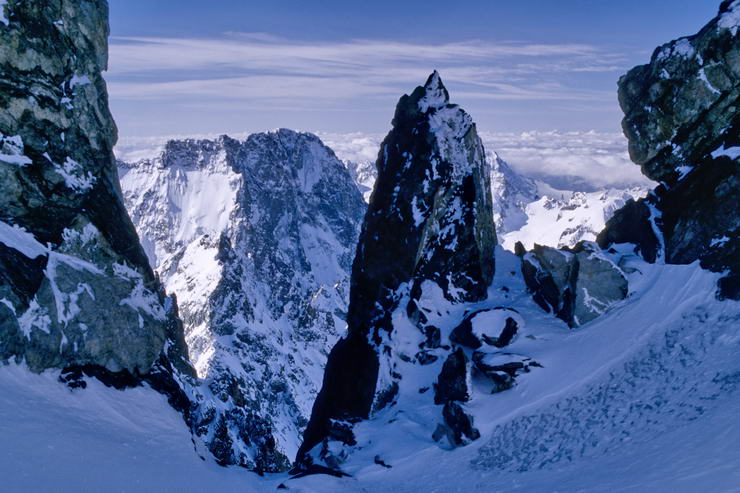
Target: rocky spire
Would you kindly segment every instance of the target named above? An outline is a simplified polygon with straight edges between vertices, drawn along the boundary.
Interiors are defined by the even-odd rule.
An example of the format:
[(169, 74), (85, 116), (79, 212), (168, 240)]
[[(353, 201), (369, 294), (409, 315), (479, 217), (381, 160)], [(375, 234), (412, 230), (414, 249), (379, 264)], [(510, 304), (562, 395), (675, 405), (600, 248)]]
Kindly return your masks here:
[[(427, 289), (439, 289), (447, 300), (458, 303), (485, 299), (493, 277), (496, 239), (493, 223), (489, 172), (482, 145), (470, 116), (458, 106), (450, 103), (448, 93), (436, 70), (424, 84), (399, 100), (392, 123), (393, 127), (381, 146), (377, 162), (378, 176), (365, 218), (352, 270), (347, 336), (338, 342), (329, 356), (322, 389), (317, 399), (298, 459), (305, 460), (305, 454), (331, 433), (332, 420), (366, 418), (372, 410), (392, 402), (400, 376), (394, 372), (392, 341), (398, 330), (426, 331), (426, 318), (416, 303)], [(396, 312), (409, 319), (415, 327), (395, 328), (393, 318)]]

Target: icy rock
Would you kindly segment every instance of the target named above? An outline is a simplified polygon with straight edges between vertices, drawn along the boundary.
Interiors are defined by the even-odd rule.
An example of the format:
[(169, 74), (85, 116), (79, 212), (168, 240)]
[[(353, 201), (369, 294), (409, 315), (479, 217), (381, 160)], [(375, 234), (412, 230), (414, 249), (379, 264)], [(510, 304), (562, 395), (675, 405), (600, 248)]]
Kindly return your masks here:
[[(480, 437), (480, 433), (474, 426), (473, 417), (466, 413), (460, 405), (455, 402), (446, 402), (442, 412), (443, 416), (445, 433), (451, 445), (456, 447), (464, 445), (470, 441), (476, 440)], [(439, 432), (435, 431), (433, 437), (437, 442), (439, 439)]]
[(614, 243), (631, 243), (635, 245), (634, 251), (642, 256), (647, 261), (652, 263), (656, 261), (660, 245), (651, 221), (652, 213), (645, 200), (640, 199), (636, 201), (630, 200), (621, 209), (617, 210), (613, 217), (607, 221), (605, 227), (598, 235), (596, 241), (602, 249), (606, 249)]
[[(713, 241), (724, 236), (736, 239), (740, 234), (740, 220), (737, 213), (740, 208), (740, 170), (738, 153), (729, 151), (740, 146), (740, 117), (737, 110), (740, 93), (740, 47), (737, 22), (740, 5), (739, 0), (726, 0), (721, 4), (719, 14), (695, 35), (672, 41), (656, 49), (649, 63), (633, 68), (619, 80), (619, 102), (625, 114), (622, 125), (628, 140), (631, 159), (642, 167), (643, 174), (662, 183), (645, 202), (656, 211), (653, 220), (659, 233), (663, 259), (668, 263), (684, 264), (699, 260), (704, 268), (725, 273), (719, 284), (718, 297), (740, 299), (740, 244), (737, 240), (720, 243)], [(618, 222), (607, 226), (608, 233), (602, 233), (602, 244), (634, 242), (634, 234)]]

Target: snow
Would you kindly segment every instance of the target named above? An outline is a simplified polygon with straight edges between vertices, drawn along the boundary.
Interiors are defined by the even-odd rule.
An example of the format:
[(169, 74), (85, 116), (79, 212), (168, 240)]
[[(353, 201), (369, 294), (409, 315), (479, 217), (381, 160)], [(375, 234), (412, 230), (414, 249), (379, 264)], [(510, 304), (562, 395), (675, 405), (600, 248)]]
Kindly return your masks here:
[(513, 318), (517, 323), (518, 329), (522, 329), (525, 324), (524, 319), (512, 310), (492, 310), (485, 311), (474, 316), (471, 320), (473, 334), (480, 340), (482, 340), (482, 336), (486, 335), (490, 337), (498, 337), (505, 326), (507, 318)]
[(730, 238), (726, 235), (721, 237), (712, 239), (709, 246), (711, 247), (720, 246), (720, 247), (730, 240)]
[(72, 89), (76, 87), (77, 86), (86, 85), (91, 83), (90, 77), (86, 75), (82, 75), (74, 74), (72, 78), (70, 80), (70, 88)]
[(680, 181), (681, 180), (687, 176), (694, 168), (693, 166), (685, 165), (676, 168), (676, 170), (679, 174), (678, 180)]
[(425, 87), (425, 95), (419, 100), (418, 105), (419, 109), (423, 112), (427, 112), (430, 108), (439, 109), (448, 104), (448, 97), (442, 84), (441, 79), (437, 71), (435, 69), (428, 83)]
[(716, 159), (721, 156), (726, 156), (732, 159), (737, 159), (740, 155), (740, 146), (733, 146), (726, 149), (723, 144), (711, 153), (711, 156)]
[(0, 448), (0, 474), (3, 492), (18, 493), (33, 491), (86, 492), (100, 491), (161, 492), (231, 491), (256, 492), (275, 489), (278, 483), (277, 477), (264, 479), (239, 468), (223, 468), (215, 464), (206, 452), (194, 450), (191, 435), (181, 416), (168, 405), (165, 397), (146, 387), (119, 391), (105, 387), (95, 380), (88, 380), (87, 389), (72, 391), (57, 381), (58, 372), (49, 371), (39, 375), (30, 373), (25, 367), (13, 364), (0, 367), (0, 434), (3, 438)]
[(660, 51), (655, 60), (661, 61), (666, 59), (669, 57), (677, 55), (686, 58), (692, 58), (696, 55), (696, 51), (692, 45), (688, 38), (681, 38), (671, 43)]
[[(419, 394), (418, 389), (433, 382), (442, 361), (424, 367), (402, 362), (399, 403), (355, 427), (358, 443), (343, 467), (352, 477), (311, 476), (293, 481), (283, 474), (259, 476), (237, 468), (219, 468), (204, 450), (196, 450), (181, 416), (169, 407), (164, 397), (145, 387), (116, 392), (91, 379), (86, 390), (71, 391), (59, 383), (55, 371), (36, 375), (19, 365), (0, 366), (0, 437), (0, 471), (4, 491), (269, 491), (284, 483), (294, 492), (389, 491), (404, 492), (421, 491), (672, 491), (736, 491), (740, 480), (740, 458), (735, 445), (740, 442), (740, 361), (740, 301), (717, 301), (713, 295), (718, 275), (702, 270), (697, 262), (689, 265), (646, 264), (627, 245), (613, 256), (626, 255), (631, 290), (628, 298), (601, 317), (575, 331), (537, 307), (524, 290), (517, 257), (498, 247), (496, 277), (487, 301), (468, 306), (449, 304), (436, 284), (424, 282), (420, 305), (442, 331), (442, 344), (464, 310), (502, 305), (515, 308), (526, 325), (521, 323), (518, 337), (504, 352), (530, 357), (544, 366), (520, 376), (514, 389), (488, 396), (473, 378), (473, 399), (466, 405), (483, 437), (468, 446), (452, 450), (431, 440), (432, 425), (440, 420), (440, 407), (432, 404), (432, 390)], [(396, 353), (414, 354), (421, 337), (400, 308), (392, 315), (397, 334), (388, 342)], [(374, 462), (376, 455), (393, 467), (385, 469)], [(505, 363), (507, 356), (502, 352), (493, 357)]]
[(440, 107), (428, 116), (430, 131), (434, 134), (440, 154), (442, 159), (452, 164), (452, 176), (458, 179), (471, 173), (473, 169), (472, 163), (482, 160), (485, 156), (481, 155), (468, 156), (468, 147), (464, 139), (465, 135), (470, 131), (473, 126), (472, 118), (461, 108), (454, 106)]
[[(465, 408), (472, 413), (483, 438), (467, 446), (450, 451), (432, 441), (433, 424), (439, 420), (439, 406), (432, 405), (430, 392), (420, 394), (415, 390), (430, 383), (439, 370), (440, 362), (424, 367), (409, 364), (397, 369), (402, 375), (399, 404), (354, 427), (359, 444), (342, 468), (353, 477), (345, 479), (311, 477), (286, 483), (296, 491), (537, 491), (734, 491), (740, 480), (740, 457), (734, 446), (740, 438), (736, 416), (740, 408), (740, 366), (735, 355), (740, 347), (740, 302), (718, 302), (713, 296), (717, 275), (702, 270), (698, 265), (649, 265), (635, 257), (629, 263), (639, 270), (632, 274), (631, 296), (608, 313), (576, 331), (571, 331), (521, 297), (506, 300), (500, 292), (486, 303), (505, 302), (517, 308), (529, 324), (506, 352), (525, 355), (544, 365), (520, 376), (514, 389), (491, 396), (480, 392), (474, 379), (474, 396)], [(507, 283), (515, 297), (521, 280), (510, 275), (514, 255), (498, 250), (495, 288)], [(433, 295), (423, 301), (442, 311), (441, 318), (452, 316), (444, 302)], [(373, 463), (376, 455), (393, 467), (387, 470)], [(396, 330), (408, 329), (394, 319)], [(444, 345), (448, 329), (441, 324)], [(505, 353), (492, 356), (505, 363)]]
[(10, 24), (5, 14), (5, 9), (7, 4), (7, 0), (0, 0), (0, 23), (2, 23), (6, 25), (6, 26)]
[(499, 243), (512, 252), (516, 241), (522, 242), (526, 249), (530, 249), (536, 244), (558, 247), (566, 246), (571, 247), (580, 241), (593, 241), (611, 216), (629, 200), (643, 197), (648, 193), (646, 188), (634, 188), (625, 190), (611, 189), (595, 192), (578, 192), (558, 190), (548, 186), (542, 182), (535, 182), (538, 198), (530, 202), (524, 202), (520, 207), (519, 223), (505, 224), (508, 228), (499, 228)]
[(737, 35), (737, 30), (740, 25), (740, 1), (735, 0), (728, 9), (728, 11), (721, 15), (717, 24), (718, 28), (723, 29), (729, 29), (731, 32), (733, 37)]
[[(5, 136), (0, 132), (0, 161), (19, 166), (24, 166), (32, 163), (32, 160), (23, 154), (24, 145), (21, 136)], [(2, 4), (0, 2), (0, 13), (1, 11)]]
[(28, 232), (23, 228), (16, 225), (10, 225), (0, 220), (0, 241), (8, 247), (16, 250), (31, 259), (36, 258), (47, 253), (48, 249), (38, 242), (35, 238), (32, 233)]
[[(269, 422), (279, 450), (292, 459), (300, 444), (300, 436), (321, 383), (326, 355), (347, 323), (343, 319), (347, 305), (349, 269), (355, 246), (352, 239), (364, 207), (344, 166), (315, 136), (283, 130), (254, 135), (241, 142), (224, 137), (213, 141), (173, 141), (159, 157), (130, 164), (120, 163), (119, 172), (125, 202), (152, 265), (170, 294), (176, 295), (191, 359), (204, 384), (199, 388), (207, 401), (221, 402), (216, 390), (227, 377), (238, 381), (252, 413)], [(214, 408), (224, 414), (237, 407), (229, 401)], [(237, 445), (246, 457), (253, 457), (256, 451)]]
[(92, 173), (82, 171), (82, 166), (76, 161), (69, 157), (67, 157), (63, 164), (54, 163), (54, 170), (64, 178), (67, 187), (79, 192), (89, 191), (93, 186), (96, 180)]
[(711, 92), (718, 95), (722, 93), (715, 87), (711, 84), (711, 83), (707, 78), (704, 67), (703, 67), (699, 70), (698, 75), (699, 78)]
[(31, 340), (32, 329), (36, 328), (48, 334), (50, 333), (51, 319), (46, 308), (41, 307), (35, 298), (29, 302), (29, 307), (22, 315), (18, 317), (18, 323), (20, 328), (26, 339)]

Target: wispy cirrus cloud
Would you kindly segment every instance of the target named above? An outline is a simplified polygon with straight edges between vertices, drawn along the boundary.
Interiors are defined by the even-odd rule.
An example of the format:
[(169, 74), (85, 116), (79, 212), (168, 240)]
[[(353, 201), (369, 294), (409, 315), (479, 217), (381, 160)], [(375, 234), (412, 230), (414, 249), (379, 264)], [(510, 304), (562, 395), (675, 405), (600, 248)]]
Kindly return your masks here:
[(610, 97), (610, 92), (584, 88), (565, 81), (564, 74), (612, 72), (624, 69), (625, 56), (586, 44), (545, 44), (539, 43), (466, 41), (434, 44), (377, 40), (354, 40), (338, 42), (306, 42), (281, 38), (263, 34), (231, 34), (217, 39), (132, 37), (119, 37), (111, 39), (109, 81), (112, 98), (136, 100), (196, 98), (200, 101), (246, 100), (307, 106), (343, 106), (349, 100), (364, 98), (368, 100), (394, 98), (421, 82), (433, 68), (440, 70), (447, 84), (456, 87), (456, 96), (467, 99), (597, 101)]

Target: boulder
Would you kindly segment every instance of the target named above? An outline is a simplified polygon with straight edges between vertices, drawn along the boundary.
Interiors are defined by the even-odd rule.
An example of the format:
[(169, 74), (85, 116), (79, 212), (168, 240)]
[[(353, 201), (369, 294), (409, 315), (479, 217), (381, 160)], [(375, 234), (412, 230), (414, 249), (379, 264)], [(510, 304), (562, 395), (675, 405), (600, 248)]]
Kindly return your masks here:
[(553, 313), (573, 327), (587, 323), (602, 314), (613, 305), (628, 295), (628, 283), (622, 271), (600, 251), (597, 245), (581, 243), (577, 249), (568, 250), (536, 245), (532, 251), (524, 253), (522, 257), (522, 273), (528, 289), (537, 303), (545, 310)]

